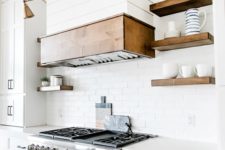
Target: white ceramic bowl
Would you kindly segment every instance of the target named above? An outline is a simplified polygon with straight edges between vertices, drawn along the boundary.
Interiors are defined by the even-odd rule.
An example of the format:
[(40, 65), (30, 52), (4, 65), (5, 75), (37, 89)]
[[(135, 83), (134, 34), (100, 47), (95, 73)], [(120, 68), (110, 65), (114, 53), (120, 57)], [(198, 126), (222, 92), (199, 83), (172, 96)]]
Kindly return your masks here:
[(163, 72), (162, 75), (164, 79), (176, 78), (178, 76), (179, 72), (179, 68), (178, 64), (174, 63), (165, 63), (164, 65), (163, 63), (162, 72)]

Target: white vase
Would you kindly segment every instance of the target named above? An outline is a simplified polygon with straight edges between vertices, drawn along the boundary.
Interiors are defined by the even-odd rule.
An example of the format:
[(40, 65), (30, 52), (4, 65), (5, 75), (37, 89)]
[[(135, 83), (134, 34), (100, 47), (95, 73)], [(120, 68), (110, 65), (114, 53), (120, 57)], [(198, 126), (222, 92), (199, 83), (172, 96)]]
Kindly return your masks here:
[(168, 24), (168, 30), (165, 34), (165, 38), (180, 37), (180, 30), (179, 32), (176, 26), (176, 23), (173, 21), (169, 21)]

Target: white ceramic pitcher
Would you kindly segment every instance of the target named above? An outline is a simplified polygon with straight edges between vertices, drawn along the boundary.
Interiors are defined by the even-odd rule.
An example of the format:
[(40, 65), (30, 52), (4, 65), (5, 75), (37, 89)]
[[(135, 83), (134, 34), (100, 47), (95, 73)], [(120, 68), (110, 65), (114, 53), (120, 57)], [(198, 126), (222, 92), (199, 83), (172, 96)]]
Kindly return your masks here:
[[(207, 20), (207, 15), (206, 11), (199, 11), (199, 9), (195, 8), (194, 8), (187, 10), (185, 13), (186, 17), (185, 22), (185, 34), (188, 35), (199, 34), (202, 29), (206, 24)], [(203, 15), (204, 17), (202, 21), (201, 20), (200, 16)]]

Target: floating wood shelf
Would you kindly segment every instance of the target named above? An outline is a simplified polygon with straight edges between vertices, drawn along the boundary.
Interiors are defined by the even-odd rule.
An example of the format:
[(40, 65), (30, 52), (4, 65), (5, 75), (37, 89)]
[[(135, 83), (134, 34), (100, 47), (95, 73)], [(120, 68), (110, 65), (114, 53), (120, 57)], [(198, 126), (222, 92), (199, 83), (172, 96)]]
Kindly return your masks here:
[(44, 65), (39, 62), (37, 63), (37, 67), (46, 68), (52, 68), (57, 66), (54, 65)]
[(184, 85), (190, 85), (205, 84), (215, 84), (215, 78), (209, 77), (195, 77), (191, 78), (184, 78), (168, 79), (164, 79), (152, 80), (151, 83), (152, 86), (169, 86)]
[(206, 33), (195, 34), (195, 35), (184, 36), (176, 38), (170, 38), (162, 40), (154, 41), (151, 44), (153, 49), (161, 51), (164, 51), (177, 49), (193, 47), (207, 45), (213, 44), (214, 42), (214, 38), (210, 33), (206, 32)]
[(212, 5), (212, 0), (165, 0), (165, 1), (157, 3), (150, 5), (150, 11), (161, 17), (164, 16), (169, 15), (180, 12), (185, 11), (191, 8), (196, 8), (205, 6), (210, 5)]
[(37, 88), (37, 91), (41, 92), (45, 92), (60, 91), (72, 91), (73, 90), (73, 86), (70, 86), (65, 85), (61, 86), (54, 86), (40, 87)]

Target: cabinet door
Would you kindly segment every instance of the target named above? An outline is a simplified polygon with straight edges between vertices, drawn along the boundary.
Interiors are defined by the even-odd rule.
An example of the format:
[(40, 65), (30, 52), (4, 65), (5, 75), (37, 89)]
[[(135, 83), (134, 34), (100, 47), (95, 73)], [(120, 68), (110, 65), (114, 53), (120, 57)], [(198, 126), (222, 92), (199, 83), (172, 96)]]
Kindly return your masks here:
[(1, 10), (0, 9), (1, 13), (1, 16), (0, 21), (1, 19), (0, 25), (1, 23), (1, 28), (2, 30), (5, 29), (13, 28), (14, 24), (14, 0), (5, 0), (0, 2), (1, 4), (1, 8), (0, 6)]
[(5, 93), (3, 94), (10, 93), (13, 89), (14, 84), (13, 86), (14, 79), (14, 58), (13, 38), (14, 34), (13, 31), (8, 30), (6, 31), (1, 31), (1, 52), (2, 62), (1, 66), (2, 74), (2, 82), (1, 93)]
[(7, 116), (7, 107), (6, 109), (7, 104), (5, 104), (6, 102), (3, 97), (0, 97), (0, 124), (6, 124)]
[(14, 103), (13, 104), (13, 107), (11, 111), (12, 115), (13, 115), (13, 119), (11, 123), (11, 125), (16, 126), (21, 126), (21, 128), (24, 124), (24, 100), (23, 96), (11, 96), (10, 98), (10, 102)]
[(0, 99), (0, 124), (6, 125), (19, 126), (23, 126), (24, 110), (23, 106), (24, 104), (23, 100), (23, 96), (2, 96)]
[(24, 38), (24, 28), (21, 26), (17, 26), (14, 31), (15, 31), (15, 56), (14, 61), (15, 65), (14, 66), (14, 87), (13, 92), (16, 93), (24, 93), (24, 42), (23, 36)]
[(13, 121), (13, 105), (14, 105), (12, 100), (11, 100), (9, 96), (2, 96), (0, 100), (1, 104), (0, 102), (1, 106), (1, 119), (0, 117), (1, 124), (6, 125), (11, 125)]
[(13, 91), (16, 93), (24, 93), (24, 55), (24, 5), (23, 0), (15, 0), (15, 17), (14, 36), (14, 47), (15, 45), (14, 56), (15, 54), (14, 61), (15, 65), (14, 66), (14, 87)]
[(20, 139), (12, 137), (10, 139), (10, 147), (9, 145), (10, 149), (11, 150), (26, 150), (27, 149), (28, 141), (25, 139)]
[(1, 62), (2, 80), (2, 85), (0, 89), (1, 91), (1, 93), (12, 93), (14, 88), (14, 67), (15, 63), (14, 54), (15, 46), (14, 42), (15, 36), (14, 26), (15, 28), (14, 21), (15, 23), (14, 16), (14, 0), (9, 0), (1, 2), (1, 8), (0, 6), (1, 13), (1, 17), (0, 15), (1, 21), (0, 19), (1, 25), (0, 23), (1, 31), (0, 29), (1, 35), (1, 60), (2, 58)]
[(5, 135), (0, 135), (0, 150), (9, 150), (9, 137)]

